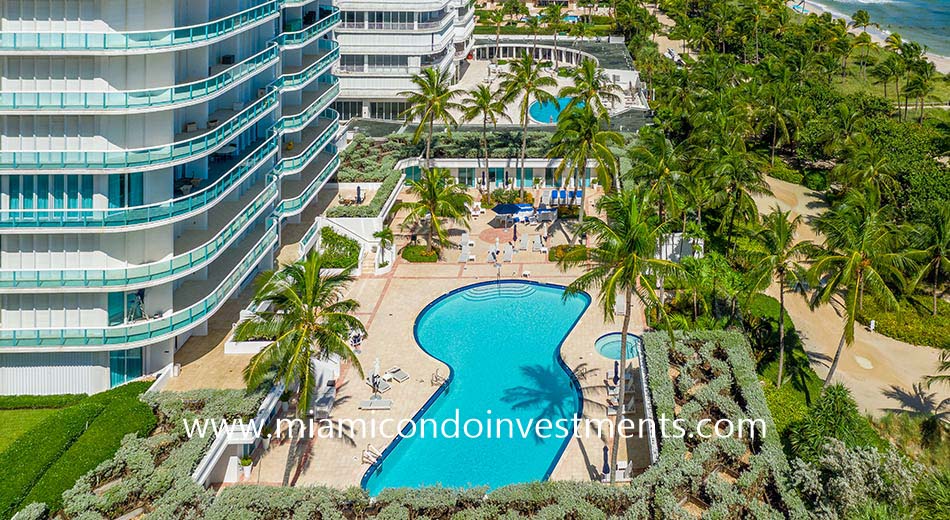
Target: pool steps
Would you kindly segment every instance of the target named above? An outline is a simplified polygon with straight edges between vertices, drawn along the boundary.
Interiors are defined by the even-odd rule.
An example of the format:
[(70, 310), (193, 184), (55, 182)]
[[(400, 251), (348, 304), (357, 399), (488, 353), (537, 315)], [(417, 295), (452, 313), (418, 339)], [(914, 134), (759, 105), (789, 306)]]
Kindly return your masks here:
[(529, 285), (505, 284), (489, 284), (469, 289), (461, 294), (462, 298), (468, 301), (484, 301), (507, 298), (525, 298), (529, 297), (535, 293), (537, 289), (533, 286)]

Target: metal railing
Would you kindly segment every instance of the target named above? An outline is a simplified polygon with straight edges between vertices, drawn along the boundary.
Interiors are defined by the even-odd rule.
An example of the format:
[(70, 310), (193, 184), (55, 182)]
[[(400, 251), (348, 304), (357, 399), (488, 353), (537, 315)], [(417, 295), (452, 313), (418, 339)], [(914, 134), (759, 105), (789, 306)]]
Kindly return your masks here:
[(56, 51), (113, 51), (155, 49), (165, 49), (178, 46), (185, 46), (215, 39), (279, 14), (280, 4), (279, 0), (268, 0), (259, 5), (219, 19), (196, 25), (166, 29), (120, 32), (62, 32), (58, 31), (40, 32), (30, 32), (10, 31), (0, 32), (0, 50)]
[(340, 12), (338, 8), (334, 7), (328, 8), (322, 5), (319, 12), (321, 18), (315, 23), (298, 31), (290, 32), (283, 32), (277, 37), (276, 42), (282, 47), (303, 45), (320, 36), (340, 22)]
[(276, 212), (281, 218), (294, 215), (300, 212), (310, 201), (317, 192), (324, 181), (330, 177), (335, 171), (339, 163), (339, 157), (334, 157), (298, 196), (288, 199), (284, 199), (278, 204)]
[(339, 60), (339, 47), (338, 43), (332, 40), (319, 40), (319, 48), (329, 52), (302, 70), (295, 72), (281, 75), (273, 84), (279, 89), (290, 89), (297, 88), (305, 84), (314, 78), (328, 71), (335, 61)]
[(158, 88), (108, 92), (73, 92), (69, 91), (43, 92), (32, 91), (0, 92), (0, 110), (15, 109), (26, 109), (55, 111), (64, 110), (124, 110), (141, 108), (160, 107), (181, 103), (197, 101), (205, 98), (234, 84), (240, 80), (252, 76), (279, 61), (279, 47), (271, 44), (268, 48), (215, 75), (205, 79), (180, 85)]

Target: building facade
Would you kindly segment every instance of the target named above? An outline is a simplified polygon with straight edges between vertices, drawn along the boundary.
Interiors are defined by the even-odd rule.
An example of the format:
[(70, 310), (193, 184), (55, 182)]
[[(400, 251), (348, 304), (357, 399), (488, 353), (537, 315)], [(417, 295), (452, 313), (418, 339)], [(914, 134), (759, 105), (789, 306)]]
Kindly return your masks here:
[(474, 45), (474, 3), (470, 0), (338, 0), (337, 4), (341, 12), (342, 22), (337, 31), (341, 52), (340, 64), (337, 71), (341, 85), (340, 101), (336, 104), (342, 118), (361, 117), (380, 119), (400, 119), (399, 115), (405, 108), (404, 98), (398, 93), (414, 89), (410, 78), (425, 68), (434, 67), (448, 72), (457, 79), (464, 70), (464, 65)]
[(338, 166), (339, 114), (331, 108), (341, 87), (332, 73), (340, 58), (334, 33), (341, 15), (329, 0), (3, 0), (0, 17), (0, 394), (97, 392), (170, 365), (176, 350), (191, 336), (207, 333), (207, 319), (250, 283), (257, 272), (272, 267), (283, 224), (297, 221)]

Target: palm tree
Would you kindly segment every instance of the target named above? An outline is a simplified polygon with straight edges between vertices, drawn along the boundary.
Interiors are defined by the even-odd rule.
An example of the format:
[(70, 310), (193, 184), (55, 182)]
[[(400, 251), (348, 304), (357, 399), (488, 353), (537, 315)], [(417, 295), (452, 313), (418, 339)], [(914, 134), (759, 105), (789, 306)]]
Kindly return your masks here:
[(710, 169), (717, 179), (717, 183), (723, 188), (726, 201), (726, 209), (729, 215), (728, 220), (727, 239), (731, 249), (735, 249), (734, 229), (735, 219), (738, 214), (744, 214), (754, 219), (756, 215), (755, 203), (752, 198), (753, 194), (771, 195), (771, 191), (758, 167), (758, 158), (752, 153), (746, 150), (741, 146), (733, 146), (715, 154), (710, 163)]
[(499, 92), (492, 92), (487, 85), (478, 85), (474, 90), (470, 91), (469, 96), (462, 101), (463, 110), (462, 115), (464, 122), (472, 121), (478, 118), (482, 118), (482, 144), (484, 152), (486, 172), (489, 168), (490, 151), (488, 146), (487, 133), (488, 124), (491, 123), (493, 128), (497, 125), (499, 118), (510, 119), (505, 110), (505, 104), (501, 97)]
[(484, 23), (495, 26), (495, 44), (494, 63), (497, 64), (500, 54), (500, 35), (501, 27), (505, 22), (506, 13), (500, 9), (493, 10), (487, 11), (484, 16)]
[(661, 218), (666, 218), (668, 212), (673, 214), (676, 207), (682, 179), (685, 175), (683, 168), (684, 159), (679, 149), (659, 130), (654, 127), (644, 126), (638, 132), (639, 144), (627, 150), (627, 156), (632, 165), (626, 176), (635, 182), (647, 185), (658, 204), (658, 213)]
[(565, 171), (571, 172), (575, 178), (581, 178), (577, 185), (582, 186), (582, 198), (579, 215), (583, 220), (586, 200), (586, 171), (589, 160), (595, 161), (598, 181), (608, 192), (615, 183), (615, 190), (620, 191), (618, 170), (619, 162), (610, 147), (623, 145), (622, 135), (607, 129), (607, 122), (604, 116), (597, 116), (589, 106), (577, 107), (565, 113), (559, 118), (557, 130), (552, 137), (549, 157), (562, 159), (554, 172), (559, 181)]
[(418, 119), (419, 123), (413, 135), (413, 143), (417, 143), (425, 131), (426, 133), (426, 166), (431, 165), (431, 145), (433, 136), (434, 124), (438, 121), (450, 127), (458, 124), (450, 111), (460, 109), (461, 105), (452, 101), (463, 92), (452, 88), (452, 77), (448, 70), (443, 71), (433, 68), (426, 68), (420, 73), (413, 76), (410, 81), (416, 86), (418, 90), (400, 92), (399, 95), (405, 97), (407, 107), (402, 114), (408, 124)]
[(899, 302), (885, 280), (891, 279), (903, 282), (903, 273), (911, 264), (906, 253), (901, 251), (901, 238), (893, 223), (889, 207), (879, 205), (877, 193), (872, 190), (865, 193), (853, 191), (836, 207), (816, 219), (815, 228), (826, 238), (813, 254), (814, 262), (808, 273), (811, 285), (817, 288), (812, 305), (825, 305), (837, 297), (843, 299), (844, 329), (824, 385), (830, 384), (845, 345), (851, 345), (854, 340), (854, 323), (861, 308), (864, 291), (871, 291), (885, 308), (896, 308)]
[(423, 168), (420, 179), (407, 181), (408, 193), (415, 196), (418, 200), (400, 202), (396, 207), (397, 211), (404, 209), (409, 211), (402, 225), (410, 227), (427, 219), (427, 251), (431, 252), (434, 248), (436, 237), (440, 246), (449, 244), (447, 228), (443, 225), (443, 219), (462, 225), (467, 229), (469, 214), (467, 208), (473, 200), (463, 185), (454, 181), (448, 170), (437, 168)]
[(869, 71), (874, 78), (876, 84), (883, 84), (884, 90), (884, 97), (887, 98), (887, 85), (891, 80), (896, 78), (898, 73), (891, 66), (891, 62), (884, 60), (874, 66)]
[[(598, 208), (606, 214), (606, 220), (591, 218), (582, 222), (577, 232), (589, 236), (594, 245), (590, 247), (583, 246), (571, 250), (560, 260), (559, 265), (564, 271), (583, 264), (587, 270), (568, 286), (565, 295), (571, 295), (587, 291), (595, 287), (599, 287), (599, 302), (607, 320), (612, 319), (618, 298), (622, 295), (625, 308), (622, 329), (620, 368), (625, 373), (627, 342), (634, 297), (647, 309), (657, 309), (669, 324), (655, 287), (653, 277), (677, 271), (679, 267), (674, 263), (656, 258), (657, 249), (666, 227), (666, 222), (658, 222), (650, 213), (643, 199), (648, 196), (642, 191), (629, 190), (624, 192), (607, 194), (598, 201)], [(611, 456), (611, 467), (616, 469), (619, 441), (619, 427), (623, 414), (619, 412), (615, 417)], [(626, 402), (625, 385), (620, 383), (618, 401), (622, 407)], [(615, 480), (616, 471), (611, 471), (611, 483)], [(674, 340), (672, 329), (669, 330), (671, 345)]]
[(304, 419), (315, 392), (316, 378), (312, 360), (337, 356), (354, 365), (362, 376), (362, 369), (356, 356), (349, 343), (349, 339), (354, 331), (365, 334), (365, 328), (359, 319), (352, 315), (359, 307), (358, 301), (343, 298), (346, 288), (354, 279), (350, 274), (352, 266), (336, 274), (327, 274), (324, 256), (313, 250), (305, 258), (278, 270), (265, 273), (261, 276), (254, 299), (255, 303), (268, 305), (256, 305), (253, 315), (236, 326), (235, 337), (239, 339), (265, 338), (271, 342), (251, 358), (242, 375), (248, 388), (257, 388), (275, 368), (277, 380), (289, 389), (297, 385), (298, 401), (297, 416)]
[(559, 68), (558, 57), (558, 35), (560, 31), (564, 29), (565, 22), (563, 20), (564, 16), (563, 11), (563, 5), (555, 3), (550, 3), (545, 7), (541, 13), (541, 18), (546, 27), (553, 32), (554, 40), (554, 58), (553, 63), (555, 71)]
[(865, 186), (875, 190), (880, 194), (891, 194), (898, 189), (898, 183), (893, 176), (894, 172), (889, 160), (889, 156), (882, 150), (880, 146), (863, 133), (857, 133), (846, 143), (844, 151), (844, 160), (832, 169), (832, 178), (843, 185), (843, 191), (854, 188)]
[(537, 40), (538, 34), (540, 33), (542, 24), (541, 19), (537, 16), (529, 16), (525, 22), (525, 26), (529, 31), (532, 36), (532, 47), (531, 54), (536, 56)]
[(874, 45), (867, 33), (867, 27), (879, 27), (878, 24), (871, 22), (869, 13), (865, 10), (861, 9), (852, 14), (851, 26), (862, 30), (861, 41), (861, 45), (865, 47), (865, 51), (861, 69), (863, 76), (865, 73), (865, 69), (870, 49)]
[(606, 116), (608, 112), (606, 103), (615, 104), (621, 100), (619, 93), (622, 89), (611, 80), (604, 70), (598, 66), (597, 62), (589, 58), (584, 58), (579, 65), (571, 70), (571, 77), (573, 84), (560, 89), (558, 96), (572, 98), (566, 109), (570, 110), (581, 103), (592, 106), (598, 116)]
[(912, 247), (917, 248), (913, 256), (922, 262), (922, 266), (914, 281), (915, 286), (929, 274), (932, 274), (933, 294), (932, 315), (937, 317), (938, 309), (937, 304), (941, 272), (950, 272), (950, 206), (944, 205), (936, 209), (929, 223), (917, 225), (909, 236)]
[(752, 271), (754, 278), (754, 286), (760, 289), (766, 289), (774, 279), (778, 283), (780, 308), (778, 320), (779, 334), (779, 362), (776, 386), (782, 387), (785, 356), (785, 290), (788, 285), (804, 278), (804, 268), (797, 261), (805, 258), (813, 245), (808, 241), (795, 242), (796, 229), (802, 224), (802, 216), (790, 217), (790, 212), (784, 212), (776, 205), (771, 212), (763, 218), (763, 227), (753, 238), (758, 250), (756, 256), (758, 257)]
[(518, 59), (510, 63), (509, 70), (503, 73), (500, 88), (506, 103), (520, 98), (519, 112), (522, 129), (522, 143), (519, 166), (519, 174), (521, 193), (521, 198), (524, 199), (525, 188), (524, 183), (524, 166), (527, 142), (527, 128), (529, 120), (528, 111), (532, 100), (541, 103), (554, 101), (554, 97), (545, 89), (554, 89), (557, 85), (557, 81), (552, 77), (544, 73), (539, 64), (533, 56), (525, 54)]
[(594, 32), (592, 24), (585, 22), (579, 22), (574, 23), (569, 32), (569, 35), (574, 37), (582, 41), (584, 41), (594, 36)]
[(760, 101), (758, 113), (759, 130), (771, 129), (770, 164), (774, 166), (776, 149), (779, 145), (791, 143), (797, 134), (797, 129), (802, 122), (795, 109), (794, 99), (790, 94), (790, 90), (786, 84), (772, 82), (765, 85), (761, 90)]

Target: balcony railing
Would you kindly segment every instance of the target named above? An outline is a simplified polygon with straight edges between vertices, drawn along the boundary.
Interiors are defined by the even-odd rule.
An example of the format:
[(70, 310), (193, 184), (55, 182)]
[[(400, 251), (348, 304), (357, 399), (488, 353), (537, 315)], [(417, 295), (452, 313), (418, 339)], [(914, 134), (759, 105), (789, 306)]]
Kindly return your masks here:
[(339, 114), (335, 111), (331, 109), (326, 109), (327, 114), (332, 120), (331, 124), (310, 144), (304, 152), (298, 155), (281, 159), (275, 168), (275, 174), (282, 176), (295, 174), (302, 170), (322, 148), (325, 144), (335, 137), (339, 128)]
[(281, 75), (276, 81), (274, 85), (279, 89), (288, 89), (299, 88), (313, 79), (313, 78), (323, 74), (339, 59), (339, 46), (336, 41), (328, 40), (319, 40), (319, 49), (329, 51), (313, 63), (302, 70), (295, 72)]
[(43, 110), (52, 112), (64, 110), (124, 110), (163, 107), (174, 104), (199, 101), (277, 63), (279, 58), (279, 46), (271, 45), (266, 49), (219, 73), (206, 79), (185, 84), (155, 89), (107, 92), (0, 92), (0, 110), (15, 109)]
[(313, 39), (319, 37), (335, 25), (340, 22), (340, 12), (338, 8), (334, 7), (330, 8), (322, 7), (319, 12), (321, 17), (319, 21), (299, 31), (291, 32), (284, 32), (279, 35), (276, 40), (281, 47), (298, 46), (309, 43)]
[(89, 287), (129, 286), (164, 279), (195, 270), (212, 261), (238, 238), (249, 223), (259, 216), (260, 211), (274, 201), (277, 191), (277, 184), (271, 182), (223, 229), (210, 240), (190, 251), (175, 256), (170, 259), (127, 268), (99, 269), (88, 269), (0, 270), (0, 288)]
[(224, 194), (240, 183), (269, 157), (275, 154), (279, 147), (279, 136), (273, 135), (209, 186), (200, 190), (172, 200), (146, 205), (122, 208), (96, 209), (26, 209), (0, 211), (0, 229), (21, 228), (63, 228), (124, 227), (158, 223), (196, 212), (215, 202)]
[(174, 162), (209, 154), (232, 139), (239, 133), (244, 130), (246, 125), (277, 105), (279, 93), (276, 89), (270, 92), (212, 131), (187, 140), (145, 149), (106, 151), (24, 151), (0, 152), (0, 168), (47, 169), (75, 168), (80, 169), (103, 169), (148, 167), (153, 168), (166, 166)]
[(278, 122), (276, 126), (278, 131), (284, 133), (299, 131), (308, 125), (311, 120), (325, 109), (337, 96), (340, 89), (338, 79), (334, 77), (330, 83), (330, 88), (322, 94), (302, 112), (298, 114), (284, 116)]
[(168, 316), (108, 327), (5, 329), (0, 329), (0, 348), (60, 347), (79, 346), (132, 346), (164, 340), (188, 330), (205, 320), (218, 309), (239, 286), (241, 282), (276, 244), (278, 239), (278, 227), (272, 222), (261, 238), (223, 280), (211, 294), (187, 308), (173, 312)]
[(309, 202), (316, 193), (324, 181), (333, 174), (339, 164), (339, 156), (332, 159), (300, 194), (296, 197), (282, 200), (278, 205), (276, 213), (281, 217), (287, 217), (299, 213)]
[(213, 40), (278, 14), (280, 7), (280, 0), (269, 0), (259, 5), (232, 15), (205, 23), (186, 27), (155, 30), (120, 32), (0, 32), (0, 50), (33, 51), (114, 51), (156, 49), (165, 49)]

